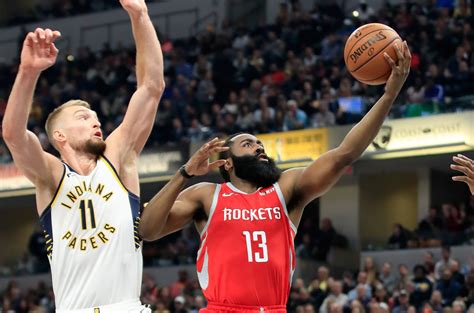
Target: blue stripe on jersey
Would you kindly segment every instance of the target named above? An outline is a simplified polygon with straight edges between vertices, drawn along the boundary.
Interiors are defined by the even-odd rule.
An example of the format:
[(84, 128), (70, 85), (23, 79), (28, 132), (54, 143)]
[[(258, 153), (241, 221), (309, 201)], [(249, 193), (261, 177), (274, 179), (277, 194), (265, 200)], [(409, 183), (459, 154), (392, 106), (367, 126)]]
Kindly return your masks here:
[(138, 249), (140, 248), (142, 240), (140, 236), (139, 235), (138, 229), (140, 221), (140, 200), (137, 196), (130, 192), (129, 193), (129, 198), (131, 210), (134, 226), (134, 236), (135, 248)]

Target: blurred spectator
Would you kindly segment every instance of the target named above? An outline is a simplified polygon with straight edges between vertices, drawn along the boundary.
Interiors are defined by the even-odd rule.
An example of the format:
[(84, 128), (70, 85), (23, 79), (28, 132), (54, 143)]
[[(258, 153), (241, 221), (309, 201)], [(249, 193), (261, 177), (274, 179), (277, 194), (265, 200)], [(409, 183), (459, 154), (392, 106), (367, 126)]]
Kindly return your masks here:
[(369, 256), (365, 258), (364, 263), (364, 267), (363, 271), (367, 273), (367, 282), (369, 285), (373, 285), (374, 284), (376, 279), (377, 279), (378, 272), (377, 267), (373, 258)]
[(414, 286), (414, 290), (410, 296), (410, 303), (415, 306), (417, 310), (421, 309), (421, 306), (430, 299), (432, 292), (433, 288), (432, 283), (427, 277), (427, 272), (424, 266), (420, 265), (416, 265), (414, 269), (414, 276), (413, 280)]
[(188, 279), (189, 275), (187, 271), (183, 270), (182, 270), (178, 272), (179, 277), (177, 281), (174, 282), (170, 287), (170, 293), (172, 297), (177, 297), (177, 296), (182, 294), (188, 283)]
[(441, 292), (438, 290), (434, 290), (429, 303), (433, 312), (439, 313), (443, 312), (443, 301)]
[(329, 273), (329, 269), (325, 266), (319, 266), (317, 274), (317, 278), (311, 282), (310, 286), (308, 287), (308, 291), (313, 303), (319, 308), (329, 293), (330, 289), (330, 284), (329, 280), (330, 276)]
[(464, 285), (465, 283), (465, 279), (464, 275), (460, 272), (460, 264), (458, 260), (454, 259), (453, 259), (451, 263), (449, 268), (451, 272), (453, 280), (457, 282), (461, 285)]
[(174, 302), (173, 309), (172, 307), (171, 313), (185, 313), (189, 312), (185, 309), (185, 306), (186, 302), (184, 297), (180, 295), (175, 297)]
[[(336, 230), (334, 228), (331, 220), (327, 218), (323, 218), (321, 221), (321, 228), (317, 231), (316, 235), (315, 246), (317, 250), (316, 255), (316, 259), (321, 261), (325, 261), (329, 252), (331, 245), (335, 244), (340, 245), (339, 241), (344, 241), (344, 238), (340, 238), (343, 236), (337, 234)], [(344, 245), (344, 242), (341, 243)]]
[(326, 127), (332, 126), (336, 124), (336, 118), (334, 113), (329, 110), (329, 104), (331, 96), (328, 92), (322, 95), (323, 99), (312, 101), (312, 107), (318, 111), (311, 117), (311, 126), (315, 128)]
[(397, 223), (394, 226), (392, 235), (388, 238), (388, 243), (391, 248), (398, 249), (402, 249), (407, 248), (408, 240), (409, 242), (410, 236), (409, 231), (402, 226), (402, 225)]
[(354, 287), (355, 289), (355, 283), (354, 278), (352, 273), (348, 271), (345, 271), (343, 274), (343, 292), (344, 294), (348, 294)]
[(342, 292), (342, 283), (339, 281), (334, 281), (331, 285), (331, 292), (325, 299), (320, 308), (319, 312), (322, 313), (328, 313), (328, 304), (335, 305), (333, 304), (339, 305), (343, 308), (348, 302), (348, 296), (343, 293)]
[(305, 127), (307, 123), (307, 116), (305, 112), (299, 108), (297, 102), (294, 100), (289, 100), (287, 104), (287, 108), (288, 108), (285, 114), (283, 129), (284, 131), (301, 129)]
[[(357, 282), (357, 286), (348, 293), (349, 300), (359, 299), (360, 300), (370, 300), (372, 296), (372, 290), (370, 285), (368, 284), (367, 279), (367, 273), (362, 271), (358, 274)], [(363, 288), (363, 294), (361, 294), (362, 290), (361, 288)]]
[(451, 267), (454, 260), (451, 257), (451, 248), (448, 246), (443, 246), (441, 252), (442, 259), (441, 259), (436, 263), (435, 268), (435, 278), (436, 280), (440, 280), (443, 275), (443, 273), (445, 269), (449, 269)]
[(403, 290), (400, 290), (398, 298), (398, 305), (397, 305), (393, 308), (392, 313), (404, 313), (408, 312), (409, 306), (409, 296), (406, 290), (405, 289), (401, 289)]
[(275, 126), (275, 110), (271, 107), (269, 107), (267, 97), (264, 95), (262, 95), (259, 100), (259, 107), (254, 113), (254, 122), (257, 127), (258, 131), (262, 133), (266, 133), (270, 132)]
[(395, 276), (392, 271), (392, 267), (391, 263), (387, 262), (384, 262), (381, 272), (378, 277), (378, 279), (383, 285), (389, 293), (393, 293), (396, 284), (396, 280)]
[(456, 281), (452, 278), (452, 274), (450, 268), (445, 268), (442, 272), (442, 277), (438, 282), (436, 288), (438, 290), (441, 292), (443, 300), (443, 306), (450, 306), (453, 302), (460, 294), (462, 286)]
[(423, 253), (423, 264), (425, 268), (426, 272), (431, 279), (434, 279), (434, 275), (435, 267), (434, 257), (432, 253), (428, 251), (427, 251)]
[(362, 23), (366, 23), (371, 19), (374, 17), (375, 12), (372, 7), (368, 5), (366, 0), (359, 0), (358, 17), (357, 17)]
[(399, 270), (399, 275), (398, 280), (397, 280), (395, 289), (398, 290), (407, 289), (412, 280), (412, 278), (410, 275), (408, 267), (404, 264), (400, 264), (398, 268)]
[(437, 209), (434, 207), (430, 207), (428, 214), (424, 219), (419, 222), (417, 230), (417, 233), (420, 239), (430, 240), (428, 239), (437, 239), (441, 238), (441, 231), (443, 226), (442, 224), (442, 220), (439, 218)]

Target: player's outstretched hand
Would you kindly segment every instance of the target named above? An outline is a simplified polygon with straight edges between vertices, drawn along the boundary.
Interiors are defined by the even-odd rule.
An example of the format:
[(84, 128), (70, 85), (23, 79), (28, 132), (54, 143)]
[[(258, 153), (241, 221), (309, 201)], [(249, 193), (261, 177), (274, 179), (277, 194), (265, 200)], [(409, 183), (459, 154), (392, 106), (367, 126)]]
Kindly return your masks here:
[(28, 70), (32, 70), (40, 72), (45, 70), (50, 67), (56, 62), (58, 51), (54, 43), (57, 38), (61, 36), (60, 32), (47, 29), (38, 28), (33, 32), (29, 32), (24, 41), (22, 50), (20, 68)]
[(385, 88), (385, 93), (390, 95), (396, 97), (400, 91), (410, 72), (411, 58), (412, 58), (406, 41), (404, 41), (402, 47), (395, 43), (395, 48), (397, 55), (398, 59), (396, 63), (388, 54), (384, 52), (384, 56), (387, 61), (390, 65), (392, 69), (391, 74), (387, 81)]
[(189, 160), (186, 164), (185, 169), (188, 174), (197, 176), (206, 174), (210, 171), (215, 169), (225, 164), (226, 160), (217, 160), (209, 163), (209, 159), (213, 154), (228, 150), (230, 147), (222, 147), (225, 141), (221, 141), (217, 138), (215, 138), (202, 146)]
[(147, 7), (145, 1), (146, 0), (120, 0), (120, 2), (123, 8), (130, 14), (138, 14), (147, 12)]
[(454, 181), (458, 181), (466, 183), (468, 186), (472, 195), (474, 195), (474, 161), (471, 159), (461, 154), (456, 155), (458, 156), (453, 156), (453, 161), (458, 164), (450, 164), (451, 169), (458, 171), (465, 175), (459, 176), (453, 176), (452, 179)]

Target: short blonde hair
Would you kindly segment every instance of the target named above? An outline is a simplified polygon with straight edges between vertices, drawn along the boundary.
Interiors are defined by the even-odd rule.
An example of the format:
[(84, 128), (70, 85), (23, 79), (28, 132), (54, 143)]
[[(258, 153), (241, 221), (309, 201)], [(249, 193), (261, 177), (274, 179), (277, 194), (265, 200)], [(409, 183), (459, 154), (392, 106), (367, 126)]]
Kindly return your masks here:
[(51, 144), (56, 148), (56, 146), (54, 142), (53, 133), (54, 126), (58, 119), (60, 113), (66, 108), (76, 106), (81, 106), (90, 109), (90, 105), (86, 101), (80, 100), (71, 100), (56, 108), (49, 114), (45, 124), (45, 127), (46, 133)]

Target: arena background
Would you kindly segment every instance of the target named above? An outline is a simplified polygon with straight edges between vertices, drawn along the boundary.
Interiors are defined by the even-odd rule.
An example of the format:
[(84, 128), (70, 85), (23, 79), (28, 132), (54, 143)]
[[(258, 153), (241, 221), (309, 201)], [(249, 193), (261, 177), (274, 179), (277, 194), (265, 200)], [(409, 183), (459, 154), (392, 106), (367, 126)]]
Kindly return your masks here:
[[(358, 83), (344, 71), (342, 55), (345, 39), (358, 26), (368, 22), (382, 22), (394, 28), (407, 40), (413, 55), (411, 75), (375, 141), (332, 190), (306, 207), (296, 241), (298, 260), (288, 308), (292, 312), (328, 312), (327, 300), (333, 280), (341, 280), (350, 299), (358, 281), (370, 293), (330, 308), (331, 312), (364, 310), (372, 312), (404, 311), (403, 294), (408, 293), (410, 303), (420, 312), (451, 310), (455, 312), (467, 311), (474, 300), (474, 200), (465, 184), (451, 182), (450, 158), (459, 152), (474, 158), (474, 67), (472, 3), (468, 0), (384, 1), (344, 0), (340, 1), (204, 0), (196, 1), (175, 0), (171, 1), (147, 1), (150, 15), (157, 29), (165, 57), (166, 88), (152, 135), (140, 160), (142, 204), (150, 199), (201, 144), (214, 135), (222, 136), (241, 130), (259, 132), (266, 148), (282, 168), (302, 166), (338, 145), (347, 132), (367, 111), (383, 91), (383, 86), (369, 87)], [(97, 110), (106, 133), (119, 122), (134, 85), (133, 66), (134, 59), (133, 40), (128, 18), (115, 0), (84, 1), (78, 0), (19, 0), (0, 2), (0, 114), (2, 118), (17, 68), (20, 45), (26, 32), (41, 26), (60, 30), (63, 35), (57, 45), (60, 50), (57, 64), (45, 73), (38, 86), (29, 126), (40, 138), (45, 149), (52, 150), (43, 131), (44, 119), (52, 108), (71, 98), (84, 98)], [(0, 286), (2, 312), (54, 312), (49, 270), (38, 225), (32, 186), (16, 169), (4, 144), (0, 139)], [(203, 304), (193, 265), (199, 242), (194, 228), (190, 228), (143, 247), (145, 264), (142, 299), (159, 312), (196, 312)], [(460, 287), (448, 284), (434, 273), (426, 251), (433, 253), (433, 262), (440, 261), (442, 245), (449, 245), (459, 268), (448, 282), (457, 281)], [(416, 264), (426, 265), (429, 290), (411, 275)], [(384, 262), (391, 262), (393, 282), (379, 278)], [(190, 181), (220, 181), (218, 172)], [(424, 223), (431, 208), (436, 209), (436, 222)], [(368, 256), (375, 261), (375, 267), (365, 268)], [(442, 303), (438, 305), (435, 290), (441, 290)], [(261, 117), (270, 114), (270, 121)]]

